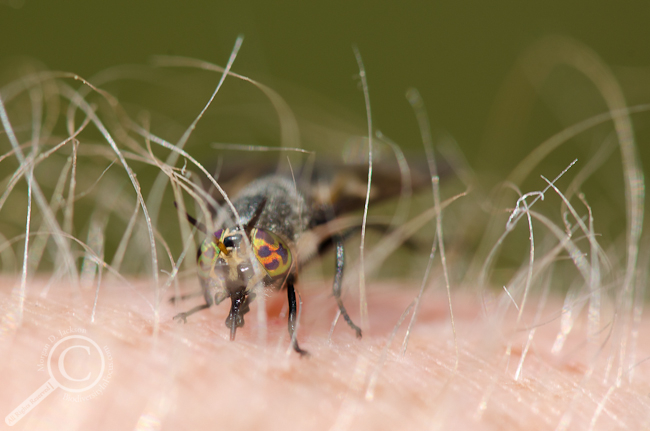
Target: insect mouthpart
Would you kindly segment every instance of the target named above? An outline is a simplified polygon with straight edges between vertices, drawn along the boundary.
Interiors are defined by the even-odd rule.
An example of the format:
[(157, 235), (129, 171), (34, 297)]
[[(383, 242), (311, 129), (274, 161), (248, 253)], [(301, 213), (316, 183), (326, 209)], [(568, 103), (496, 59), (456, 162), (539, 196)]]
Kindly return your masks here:
[[(230, 328), (230, 337), (231, 341), (235, 339), (236, 329), (245, 325), (244, 315), (250, 311), (250, 304), (255, 298), (254, 287), (257, 283), (254, 278), (255, 274), (255, 269), (250, 260), (244, 258), (239, 261), (233, 271), (233, 268), (228, 269), (228, 264), (224, 265), (223, 269), (228, 271), (230, 275), (225, 278), (225, 290), (227, 295), (231, 300), (231, 306), (229, 314), (225, 322), (226, 326)], [(229, 263), (234, 266), (234, 261)], [(238, 257), (233, 254), (232, 258)]]
[(255, 298), (255, 294), (251, 292), (247, 292), (245, 286), (241, 286), (243, 287), (235, 291), (231, 291), (229, 295), (231, 299), (231, 306), (229, 314), (225, 322), (226, 326), (230, 328), (230, 339), (232, 342), (235, 338), (237, 328), (245, 326), (244, 315), (250, 311), (250, 302)]

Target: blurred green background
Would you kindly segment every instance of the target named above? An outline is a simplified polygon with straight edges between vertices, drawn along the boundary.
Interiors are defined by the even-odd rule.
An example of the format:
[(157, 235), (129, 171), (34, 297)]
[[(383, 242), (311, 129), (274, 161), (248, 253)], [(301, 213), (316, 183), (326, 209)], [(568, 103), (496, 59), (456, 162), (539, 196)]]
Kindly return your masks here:
[[(361, 52), (367, 72), (374, 126), (403, 147), (421, 151), (421, 140), (415, 116), (404, 95), (408, 87), (417, 87), (424, 100), (434, 129), (451, 134), (474, 170), (501, 182), (523, 158), (548, 137), (577, 122), (608, 110), (596, 88), (577, 72), (566, 67), (552, 76), (522, 125), (501, 112), (496, 133), (485, 137), (495, 126), (492, 108), (518, 59), (535, 43), (550, 34), (570, 37), (593, 49), (614, 72), (630, 105), (650, 102), (650, 3), (632, 0), (621, 2), (423, 1), (381, 2), (215, 1), (64, 1), (0, 0), (0, 60), (7, 63), (23, 56), (39, 60), (49, 69), (73, 72), (87, 78), (110, 67), (125, 64), (145, 64), (156, 54), (185, 56), (225, 65), (238, 34), (246, 36), (233, 70), (276, 88), (282, 95), (287, 88), (309, 99), (313, 105), (325, 104), (362, 131), (365, 124), (364, 100), (358, 84), (358, 70), (352, 47), (355, 43)], [(604, 175), (596, 175), (586, 194), (597, 214), (598, 230), (616, 239), (625, 229), (623, 183), (618, 152), (615, 148)], [(589, 131), (549, 158), (548, 163), (535, 171), (524, 191), (539, 190), (546, 185), (538, 178), (541, 172), (551, 179), (576, 157), (585, 162), (606, 139), (612, 129), (611, 123)], [(163, 113), (183, 126), (176, 129), (176, 139), (199, 111), (211, 92), (217, 78), (212, 73), (210, 83), (194, 93), (200, 96), (190, 108), (172, 94), (151, 95), (149, 107), (155, 107), (156, 96), (179, 110)], [(633, 117), (643, 164), (650, 167), (648, 114)], [(198, 128), (192, 141), (204, 143), (225, 138), (227, 142), (251, 142), (236, 135), (216, 136)], [(230, 79), (217, 100), (240, 97), (243, 84)], [(227, 106), (212, 107), (205, 122), (229, 121)], [(124, 102), (130, 94), (109, 89)], [(550, 204), (555, 211), (560, 202), (557, 198)], [(206, 145), (202, 151), (213, 151)]]
[(364, 118), (363, 98), (353, 77), (358, 72), (351, 45), (358, 44), (367, 68), (375, 126), (402, 145), (420, 146), (418, 128), (403, 94), (408, 87), (417, 87), (424, 98), (433, 123), (454, 136), (470, 161), (478, 168), (489, 166), (508, 170), (535, 146), (534, 142), (509, 157), (502, 155), (489, 161), (477, 156), (490, 110), (499, 88), (518, 57), (535, 41), (548, 34), (568, 35), (593, 48), (611, 66), (637, 67), (650, 65), (650, 3), (635, 0), (621, 2), (423, 1), (310, 2), (288, 1), (98, 1), (76, 0), (58, 1), (0, 0), (0, 57), (27, 56), (43, 61), (49, 69), (71, 71), (85, 77), (111, 66), (127, 63), (145, 64), (152, 54), (167, 54), (189, 56), (225, 65), (236, 36), (244, 33), (245, 41), (234, 70), (265, 82), (286, 82), (326, 96)]

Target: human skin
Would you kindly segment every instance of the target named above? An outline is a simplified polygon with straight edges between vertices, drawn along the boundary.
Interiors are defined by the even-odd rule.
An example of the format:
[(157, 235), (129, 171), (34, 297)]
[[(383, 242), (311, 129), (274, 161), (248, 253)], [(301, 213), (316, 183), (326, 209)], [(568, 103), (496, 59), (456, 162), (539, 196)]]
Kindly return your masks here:
[[(147, 280), (133, 281), (130, 286), (107, 280), (100, 290), (94, 324), (91, 319), (95, 291), (61, 283), (50, 286), (44, 298), (45, 280), (37, 279), (28, 282), (21, 323), (13, 321), (20, 309), (18, 281), (4, 278), (0, 291), (2, 320), (0, 406), (6, 415), (48, 379), (47, 372), (37, 370), (38, 359), (49, 337), (69, 328), (85, 328), (85, 335), (110, 349), (113, 370), (104, 392), (92, 400), (77, 402), (66, 399), (64, 389), (57, 389), (12, 427), (26, 430), (127, 429), (150, 430), (206, 429), (421, 430), (437, 429), (538, 430), (571, 429), (647, 429), (650, 425), (650, 360), (635, 367), (634, 378), (616, 385), (615, 372), (603, 380), (609, 354), (603, 353), (591, 362), (584, 321), (579, 319), (560, 354), (551, 354), (562, 304), (553, 294), (546, 302), (518, 380), (514, 377), (530, 331), (523, 327), (533, 321), (539, 299), (533, 297), (520, 323), (521, 330), (515, 330), (516, 312), (497, 322), (493, 306), (495, 294), (481, 295), (456, 290), (452, 297), (458, 349), (458, 366), (447, 298), (442, 284), (435, 282), (423, 297), (405, 356), (400, 354), (408, 316), (387, 349), (387, 343), (400, 316), (417, 294), (414, 286), (403, 282), (368, 286), (369, 323), (360, 341), (341, 320), (329, 341), (329, 331), (337, 307), (325, 283), (302, 285), (303, 304), (298, 339), (311, 356), (302, 358), (290, 349), (285, 316), (281, 316), (286, 299), (283, 291), (266, 296), (266, 341), (255, 304), (233, 343), (229, 339), (229, 329), (223, 325), (229, 308), (224, 304), (190, 316), (185, 325), (173, 321), (173, 315), (201, 302), (198, 298), (171, 305), (168, 292), (160, 304), (156, 331), (156, 317), (147, 303), (154, 299)], [(650, 322), (644, 319), (636, 359), (650, 358), (650, 344), (642, 340)], [(349, 294), (345, 299), (354, 319), (359, 303)], [(505, 355), (510, 342), (512, 347), (510, 356)]]

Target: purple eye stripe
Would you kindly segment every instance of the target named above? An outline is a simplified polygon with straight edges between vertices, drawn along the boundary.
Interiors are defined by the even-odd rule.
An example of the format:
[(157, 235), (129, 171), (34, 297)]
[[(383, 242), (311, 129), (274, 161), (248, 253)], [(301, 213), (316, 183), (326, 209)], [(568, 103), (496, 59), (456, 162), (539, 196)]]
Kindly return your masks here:
[(278, 260), (276, 259), (272, 260), (272, 261), (265, 264), (264, 265), (264, 266), (267, 270), (272, 271), (278, 268), (280, 264)]
[(274, 253), (273, 252), (269, 247), (269, 246), (266, 245), (257, 249), (257, 253), (259, 257), (265, 258), (270, 256)]
[(283, 264), (286, 264), (288, 260), (288, 253), (286, 249), (284, 248), (282, 244), (279, 244), (279, 246), (275, 253), (282, 258)]
[(262, 240), (267, 243), (272, 244), (275, 242), (273, 237), (270, 235), (265, 231), (261, 229), (257, 229), (255, 236), (258, 239)]

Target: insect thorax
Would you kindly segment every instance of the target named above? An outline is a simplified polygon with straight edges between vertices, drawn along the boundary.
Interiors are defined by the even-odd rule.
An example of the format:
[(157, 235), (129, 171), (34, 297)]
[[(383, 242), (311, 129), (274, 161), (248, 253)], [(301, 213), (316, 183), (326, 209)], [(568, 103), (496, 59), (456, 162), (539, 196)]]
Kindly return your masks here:
[(233, 203), (239, 215), (241, 224), (246, 225), (254, 215), (259, 206), (266, 202), (255, 227), (277, 234), (292, 242), (296, 242), (300, 236), (306, 229), (310, 222), (309, 206), (302, 194), (298, 191), (292, 180), (278, 175), (271, 175), (252, 182), (239, 193)]

